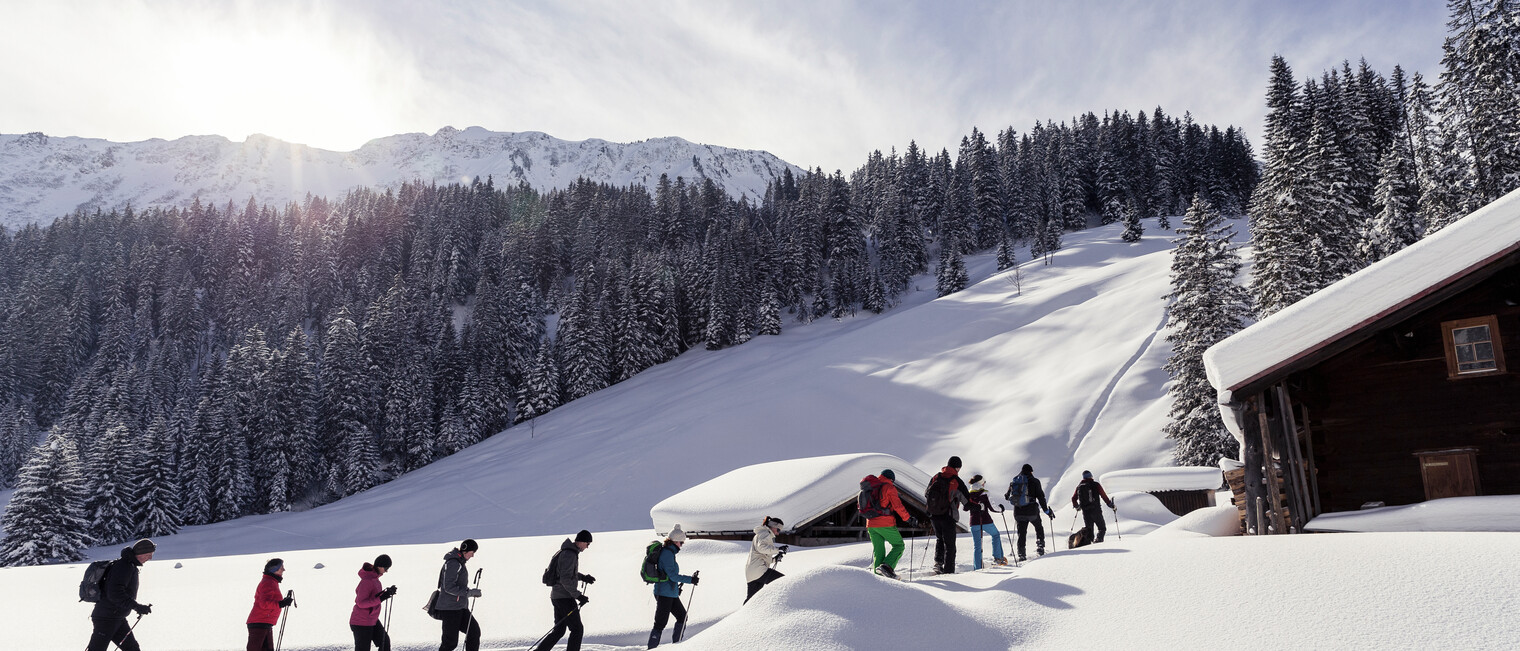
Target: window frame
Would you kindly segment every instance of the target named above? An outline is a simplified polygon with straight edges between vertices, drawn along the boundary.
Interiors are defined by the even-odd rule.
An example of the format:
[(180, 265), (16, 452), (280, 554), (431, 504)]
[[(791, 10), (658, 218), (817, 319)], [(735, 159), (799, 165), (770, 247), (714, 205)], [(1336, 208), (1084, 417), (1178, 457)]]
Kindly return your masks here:
[[(1497, 315), (1486, 316), (1442, 322), (1442, 336), (1448, 372), (1448, 379), (1462, 379), (1507, 373)], [(1454, 330), (1487, 325), (1494, 354), (1495, 368), (1467, 371), (1459, 371), (1459, 365), (1454, 337)]]

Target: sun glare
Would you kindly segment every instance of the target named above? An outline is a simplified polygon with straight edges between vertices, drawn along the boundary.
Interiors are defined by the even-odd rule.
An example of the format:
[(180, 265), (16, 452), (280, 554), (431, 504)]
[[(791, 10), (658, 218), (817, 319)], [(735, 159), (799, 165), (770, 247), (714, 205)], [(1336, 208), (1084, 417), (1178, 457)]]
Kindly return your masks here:
[(183, 121), (236, 140), (255, 132), (285, 140), (329, 149), (350, 150), (384, 131), (390, 105), (379, 83), (382, 62), (362, 47), (346, 47), (330, 34), (288, 29), (279, 31), (206, 35), (180, 41), (178, 54), (170, 59), (180, 82), (174, 102), (163, 109), (183, 113)]

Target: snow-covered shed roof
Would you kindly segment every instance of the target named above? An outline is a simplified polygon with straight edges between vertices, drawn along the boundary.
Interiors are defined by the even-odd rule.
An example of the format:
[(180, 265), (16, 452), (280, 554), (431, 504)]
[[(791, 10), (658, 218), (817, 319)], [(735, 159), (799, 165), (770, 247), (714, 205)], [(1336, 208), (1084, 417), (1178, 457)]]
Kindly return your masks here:
[(766, 515), (782, 518), (788, 531), (856, 499), (861, 478), (891, 468), (899, 490), (919, 496), (923, 495), (931, 476), (896, 456), (876, 453), (834, 455), (777, 461), (738, 468), (669, 497), (655, 505), (650, 512), (655, 531), (663, 536), (677, 523), (687, 532), (746, 531), (757, 527)]
[(1218, 490), (1224, 483), (1221, 470), (1216, 467), (1160, 467), (1120, 470), (1106, 473), (1101, 476), (1100, 481), (1109, 493), (1124, 491), (1152, 492), (1178, 490)]
[[(1516, 190), (1420, 241), (1317, 292), (1208, 348), (1203, 358), (1209, 381), (1219, 393), (1221, 406), (1232, 402), (1234, 392), (1317, 362), (1336, 351), (1327, 351), (1332, 345), (1388, 317), (1520, 249), (1520, 190)], [(1226, 422), (1234, 425), (1227, 413)]]

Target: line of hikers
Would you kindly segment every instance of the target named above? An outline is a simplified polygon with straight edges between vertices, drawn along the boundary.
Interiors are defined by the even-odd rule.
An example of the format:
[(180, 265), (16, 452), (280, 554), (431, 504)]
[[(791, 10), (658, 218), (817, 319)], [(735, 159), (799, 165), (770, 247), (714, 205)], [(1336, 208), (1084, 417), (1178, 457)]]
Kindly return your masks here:
[[(967, 482), (959, 477), (962, 461), (958, 456), (951, 456), (946, 465), (930, 480), (925, 491), (925, 510), (929, 517), (929, 526), (935, 537), (934, 574), (955, 573), (958, 511), (963, 508), (969, 512), (973, 539), (974, 569), (983, 569), (982, 536), (989, 533), (992, 543), (993, 563), (1007, 565), (998, 531), (990, 515), (1006, 511), (1001, 505), (994, 506), (987, 496), (984, 478), (977, 473)], [(918, 529), (923, 524), (909, 514), (898, 493), (893, 469), (884, 469), (877, 475), (867, 476), (861, 481), (857, 509), (866, 520), (867, 531), (872, 547), (872, 569), (877, 574), (897, 579), (896, 569), (905, 549), (899, 523)], [(1037, 555), (1045, 554), (1045, 536), (1040, 516), (1042, 512), (1053, 521), (1054, 514), (1048, 505), (1045, 492), (1031, 465), (1024, 464), (1019, 475), (1012, 480), (1003, 498), (1013, 506), (1018, 531), (1016, 548), (1018, 561), (1026, 560), (1026, 532), (1031, 523), (1035, 529)], [(1107, 529), (1101, 505), (1114, 509), (1116, 505), (1088, 470), (1070, 500), (1084, 516), (1084, 528), (1069, 541), (1070, 548), (1103, 541)]]
[[(120, 559), (90, 563), (80, 587), (80, 600), (96, 602), (91, 615), (93, 629), (87, 651), (105, 651), (112, 642), (123, 651), (140, 651), (126, 618), (133, 611), (140, 617), (152, 612), (151, 605), (137, 603), (140, 567), (156, 553), (156, 543), (145, 538), (121, 550)], [(991, 513), (1005, 512), (987, 497), (984, 477), (975, 474), (968, 483), (958, 478), (962, 460), (954, 455), (926, 487), (925, 504), (935, 538), (935, 574), (955, 573), (958, 508), (970, 511), (976, 569), (982, 569), (982, 534), (991, 535), (994, 563), (1008, 564)], [(426, 612), (442, 624), (440, 651), (456, 649), (462, 633), (466, 651), (479, 650), (481, 626), (473, 616), (474, 599), (481, 597), (479, 569), (471, 582), (467, 564), (480, 549), (476, 540), (467, 539), (445, 554), (436, 589), (427, 602)], [(547, 651), (568, 632), (568, 650), (578, 651), (584, 632), (579, 610), (589, 602), (582, 586), (596, 583), (595, 576), (579, 573), (579, 555), (591, 545), (594, 535), (583, 529), (572, 539), (567, 538), (550, 560), (541, 580), (549, 588), (555, 624), (533, 648)], [(922, 525), (906, 511), (897, 489), (893, 469), (863, 478), (857, 507), (866, 519), (874, 572), (892, 578), (905, 548), (898, 523), (916, 528)], [(699, 572), (683, 575), (675, 558), (689, 537), (677, 523), (666, 538), (648, 545), (640, 575), (652, 586), (657, 605), (647, 648), (658, 647), (670, 618), (676, 619), (670, 641), (680, 642), (687, 624), (687, 608), (679, 601), (684, 584), (699, 585)], [(392, 567), (391, 557), (382, 553), (371, 563), (362, 563), (349, 622), (356, 651), (390, 651), (389, 623), (381, 621), (382, 607), (398, 592), (395, 585), (383, 588), (380, 580)], [(284, 612), (296, 605), (293, 589), (280, 593), (285, 570), (282, 558), (266, 561), (246, 624), (248, 630), (247, 651), (273, 651), (282, 644)], [(1024, 561), (1027, 525), (1034, 525), (1037, 556), (1046, 553), (1041, 514), (1054, 518), (1041, 484), (1026, 463), (1003, 497), (1013, 508), (1018, 525), (1017, 556)], [(747, 602), (766, 585), (784, 576), (774, 568), (789, 548), (776, 543), (784, 521), (767, 515), (755, 531), (746, 565)], [(1084, 535), (1093, 542), (1102, 542), (1106, 531), (1101, 504), (1114, 508), (1114, 502), (1086, 470), (1071, 503), (1084, 514)]]

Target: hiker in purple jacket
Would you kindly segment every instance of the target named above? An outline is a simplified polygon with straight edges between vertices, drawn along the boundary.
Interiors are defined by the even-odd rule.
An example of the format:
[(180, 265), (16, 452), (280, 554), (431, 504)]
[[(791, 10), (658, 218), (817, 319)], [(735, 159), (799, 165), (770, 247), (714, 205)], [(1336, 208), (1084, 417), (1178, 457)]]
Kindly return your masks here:
[(354, 637), (356, 651), (370, 651), (372, 643), (378, 651), (390, 651), (390, 639), (380, 620), (383, 603), (395, 595), (397, 588), (393, 585), (388, 588), (382, 588), (380, 577), (387, 573), (392, 564), (390, 557), (381, 553), (372, 563), (364, 563), (358, 573), (360, 580), (356, 588), (356, 597), (349, 624)]

